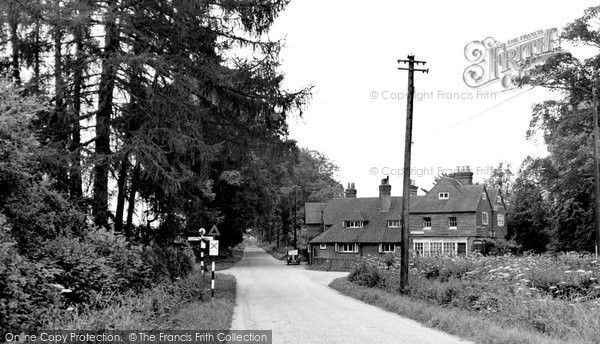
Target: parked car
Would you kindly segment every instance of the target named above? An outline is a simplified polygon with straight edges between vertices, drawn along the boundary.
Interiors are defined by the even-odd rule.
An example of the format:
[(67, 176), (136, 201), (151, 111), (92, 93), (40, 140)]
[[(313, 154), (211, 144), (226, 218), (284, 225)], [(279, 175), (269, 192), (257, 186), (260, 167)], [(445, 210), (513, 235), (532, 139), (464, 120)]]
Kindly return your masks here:
[(288, 250), (287, 255), (287, 257), (286, 261), (287, 265), (294, 264), (300, 264), (300, 258), (298, 250)]

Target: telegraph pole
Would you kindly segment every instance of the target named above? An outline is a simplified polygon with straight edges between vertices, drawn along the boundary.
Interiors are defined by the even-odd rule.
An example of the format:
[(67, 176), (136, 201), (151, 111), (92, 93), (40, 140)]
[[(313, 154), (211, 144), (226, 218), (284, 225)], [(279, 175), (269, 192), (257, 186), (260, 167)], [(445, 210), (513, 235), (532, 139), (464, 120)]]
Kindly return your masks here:
[(429, 69), (416, 69), (414, 65), (425, 64), (425, 61), (416, 61), (413, 55), (409, 55), (407, 60), (398, 60), (398, 63), (408, 64), (408, 68), (399, 67), (398, 70), (408, 70), (408, 92), (406, 118), (405, 150), (404, 155), (403, 182), (403, 196), (402, 209), (401, 232), (401, 258), (400, 281), (400, 288), (403, 292), (408, 284), (409, 237), (409, 214), (410, 176), (411, 153), (412, 137), (413, 104), (414, 92), (414, 72), (417, 71), (428, 73)]
[(594, 164), (595, 186), (595, 227), (596, 231), (595, 254), (597, 258), (600, 248), (600, 183), (599, 150), (599, 137), (598, 114), (598, 110), (597, 87), (594, 85), (592, 89), (593, 105), (594, 136)]
[(298, 187), (299, 186), (295, 185), (291, 188), (293, 188), (294, 196), (294, 249), (297, 249), (297, 202), (296, 191)]

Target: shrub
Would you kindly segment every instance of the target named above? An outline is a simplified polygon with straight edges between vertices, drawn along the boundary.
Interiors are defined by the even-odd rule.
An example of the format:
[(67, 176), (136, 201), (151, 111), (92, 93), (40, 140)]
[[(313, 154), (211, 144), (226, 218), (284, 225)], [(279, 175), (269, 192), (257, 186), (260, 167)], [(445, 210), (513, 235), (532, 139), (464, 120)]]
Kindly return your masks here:
[(381, 281), (381, 277), (379, 271), (377, 267), (371, 266), (365, 261), (361, 261), (353, 270), (349, 275), (348, 279), (352, 282), (362, 286), (373, 287), (378, 286)]

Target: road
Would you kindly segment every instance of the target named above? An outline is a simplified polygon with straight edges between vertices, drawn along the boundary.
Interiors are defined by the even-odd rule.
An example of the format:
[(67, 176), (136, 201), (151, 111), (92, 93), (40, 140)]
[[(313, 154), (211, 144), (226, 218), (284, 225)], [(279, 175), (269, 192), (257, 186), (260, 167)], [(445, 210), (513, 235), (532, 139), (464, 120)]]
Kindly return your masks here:
[(250, 246), (245, 249), (242, 260), (226, 272), (235, 276), (237, 280), (237, 302), (234, 312), (232, 330), (273, 330), (273, 344), (291, 343), (295, 344), (308, 343), (325, 343), (364, 344), (368, 343), (441, 344), (468, 343), (448, 334), (425, 327), (416, 322), (341, 294), (327, 286), (333, 279), (343, 276), (347, 273), (315, 271), (307, 270), (305, 266), (289, 266), (275, 259), (260, 248)]

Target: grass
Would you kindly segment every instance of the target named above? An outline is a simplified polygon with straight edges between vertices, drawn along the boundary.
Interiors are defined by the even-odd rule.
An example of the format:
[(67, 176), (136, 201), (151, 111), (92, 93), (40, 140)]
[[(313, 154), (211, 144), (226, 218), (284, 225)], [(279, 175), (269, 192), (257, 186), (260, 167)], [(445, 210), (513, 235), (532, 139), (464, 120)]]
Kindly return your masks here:
[(475, 316), (469, 312), (460, 309), (446, 308), (430, 304), (424, 301), (411, 299), (401, 295), (395, 294), (379, 289), (359, 286), (350, 282), (345, 278), (338, 278), (331, 283), (330, 287), (356, 299), (419, 322), (428, 327), (434, 328), (459, 337), (483, 344), (575, 344), (582, 343), (575, 340), (570, 340), (566, 342), (550, 338), (527, 329), (513, 326), (503, 326), (494, 321)]
[(190, 276), (174, 283), (166, 283), (156, 287), (142, 294), (129, 294), (121, 296), (113, 305), (100, 309), (95, 309), (93, 305), (85, 309), (75, 309), (69, 319), (63, 319), (51, 324), (48, 329), (59, 330), (104, 330), (108, 329), (129, 330), (146, 330), (157, 329), (166, 330), (189, 329), (214, 330), (226, 330), (230, 329), (235, 300), (236, 281), (232, 275), (217, 274), (215, 300), (210, 299), (210, 274), (203, 276), (197, 271)]
[(236, 284), (235, 276), (223, 274), (217, 274), (215, 286), (215, 299), (211, 301), (195, 301), (187, 304), (179, 309), (174, 318), (177, 324), (177, 329), (191, 329), (214, 330), (230, 330), (233, 312), (235, 306)]

